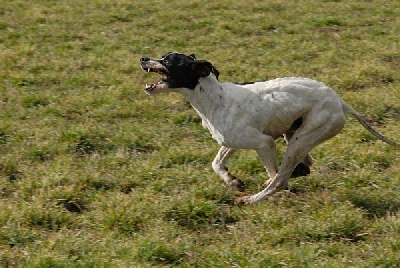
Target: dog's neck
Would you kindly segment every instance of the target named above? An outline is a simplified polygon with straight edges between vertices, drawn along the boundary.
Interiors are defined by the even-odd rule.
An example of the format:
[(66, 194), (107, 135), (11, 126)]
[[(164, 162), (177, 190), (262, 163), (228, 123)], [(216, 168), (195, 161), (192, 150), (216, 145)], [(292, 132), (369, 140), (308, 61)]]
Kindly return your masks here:
[(199, 83), (193, 90), (187, 89), (183, 89), (180, 91), (187, 101), (189, 101), (199, 114), (204, 115), (211, 114), (215, 112), (223, 107), (223, 103), (226, 99), (226, 92), (227, 90), (214, 76), (210, 75), (199, 79)]

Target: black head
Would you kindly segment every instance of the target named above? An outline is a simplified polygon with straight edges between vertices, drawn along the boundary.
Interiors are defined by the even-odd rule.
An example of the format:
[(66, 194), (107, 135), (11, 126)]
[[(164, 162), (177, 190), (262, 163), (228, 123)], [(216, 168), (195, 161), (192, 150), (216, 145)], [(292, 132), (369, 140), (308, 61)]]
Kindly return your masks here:
[(199, 82), (199, 78), (209, 76), (212, 72), (218, 79), (219, 73), (210, 62), (203, 60), (197, 60), (194, 54), (188, 56), (183, 54), (171, 52), (165, 55), (160, 59), (155, 59), (146, 57), (142, 57), (140, 61), (141, 67), (144, 70), (148, 72), (156, 72), (162, 75), (163, 77), (159, 82), (146, 85), (145, 92), (149, 94), (153, 94), (165, 91), (172, 91), (173, 89), (184, 88), (193, 90)]

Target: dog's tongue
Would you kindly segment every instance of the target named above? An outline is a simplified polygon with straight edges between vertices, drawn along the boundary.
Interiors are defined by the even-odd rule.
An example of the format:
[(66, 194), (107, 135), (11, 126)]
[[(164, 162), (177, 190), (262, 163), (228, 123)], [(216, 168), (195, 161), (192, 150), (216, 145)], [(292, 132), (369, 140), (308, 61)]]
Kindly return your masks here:
[(162, 89), (162, 85), (163, 83), (161, 80), (160, 82), (154, 83), (153, 83), (149, 85), (146, 84), (146, 88), (144, 89), (144, 93), (145, 92), (150, 95), (152, 93), (153, 93), (154, 90), (161, 87)]
[(151, 94), (152, 91), (157, 87), (157, 83), (153, 83), (149, 85), (146, 84), (145, 90), (144, 88), (145, 93), (150, 94)]
[(156, 88), (156, 87), (158, 83), (153, 83), (149, 85), (146, 84), (146, 88), (148, 89), (152, 89)]
[(168, 88), (168, 86), (165, 82), (161, 80), (162, 81), (156, 82), (158, 83), (153, 83), (149, 85), (146, 85), (146, 88), (144, 90), (146, 93), (150, 95), (151, 94), (156, 93), (156, 91), (157, 91)]

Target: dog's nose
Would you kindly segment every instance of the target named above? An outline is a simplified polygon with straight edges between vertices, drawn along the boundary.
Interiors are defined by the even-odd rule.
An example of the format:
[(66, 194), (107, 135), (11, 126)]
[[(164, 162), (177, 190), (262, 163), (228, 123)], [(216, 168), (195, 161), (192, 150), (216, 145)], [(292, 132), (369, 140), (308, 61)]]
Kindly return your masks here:
[(145, 62), (151, 60), (147, 57), (141, 57), (141, 62)]

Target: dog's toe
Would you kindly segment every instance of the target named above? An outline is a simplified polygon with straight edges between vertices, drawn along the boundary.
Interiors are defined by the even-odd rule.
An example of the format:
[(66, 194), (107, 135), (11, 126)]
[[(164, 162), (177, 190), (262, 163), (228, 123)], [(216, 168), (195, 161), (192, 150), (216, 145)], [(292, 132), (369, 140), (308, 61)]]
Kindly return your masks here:
[(299, 163), (296, 167), (294, 171), (292, 172), (291, 177), (292, 178), (294, 178), (302, 176), (308, 176), (306, 175), (310, 174), (310, 170), (309, 166), (302, 163)]

